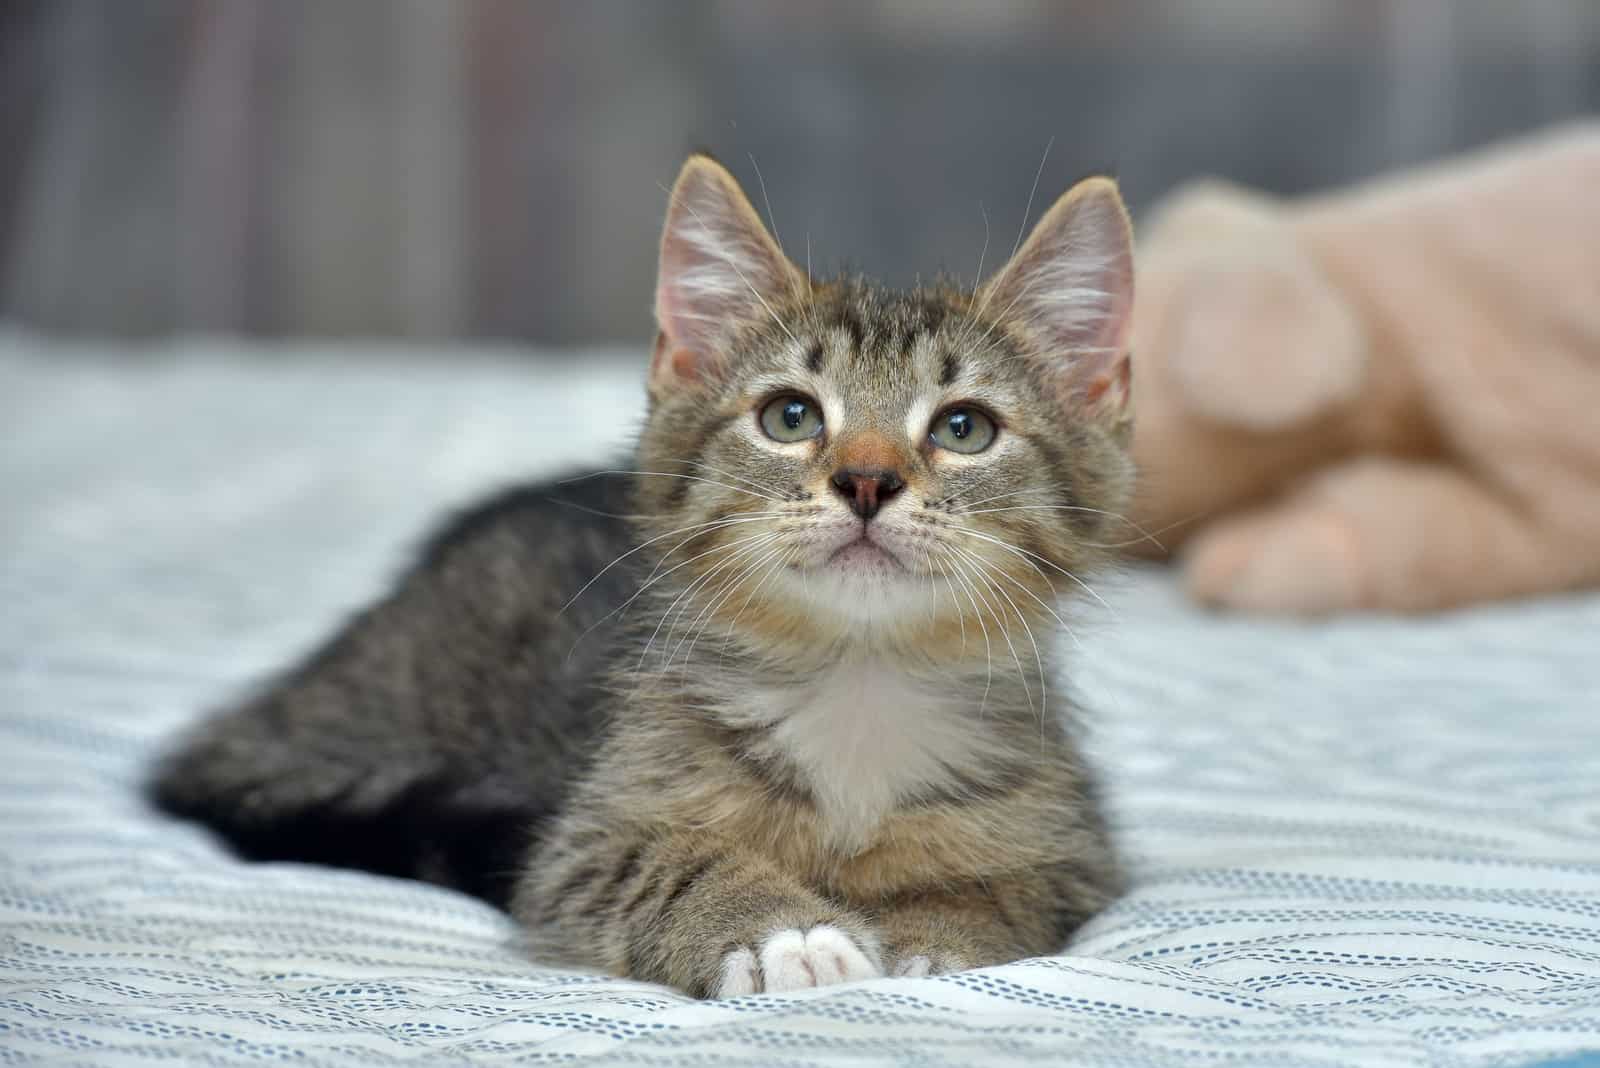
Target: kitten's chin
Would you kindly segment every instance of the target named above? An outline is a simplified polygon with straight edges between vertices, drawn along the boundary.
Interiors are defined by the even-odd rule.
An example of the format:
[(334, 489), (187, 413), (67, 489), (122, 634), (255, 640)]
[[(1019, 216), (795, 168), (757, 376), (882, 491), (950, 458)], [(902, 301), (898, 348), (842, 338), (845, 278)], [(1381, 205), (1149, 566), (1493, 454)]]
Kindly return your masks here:
[(927, 576), (918, 575), (890, 548), (866, 538), (857, 538), (837, 547), (818, 560), (791, 568), (788, 573), (794, 590), (817, 618), (830, 618), (854, 624), (879, 625), (908, 620), (926, 620), (933, 607), (929, 600), (932, 588)]

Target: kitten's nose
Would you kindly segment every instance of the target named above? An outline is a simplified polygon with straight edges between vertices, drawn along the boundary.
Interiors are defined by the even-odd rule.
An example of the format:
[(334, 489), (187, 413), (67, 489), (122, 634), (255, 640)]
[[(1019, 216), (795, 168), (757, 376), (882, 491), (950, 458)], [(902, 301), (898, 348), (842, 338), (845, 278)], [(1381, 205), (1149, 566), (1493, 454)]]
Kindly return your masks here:
[(900, 491), (904, 486), (904, 480), (892, 470), (874, 470), (840, 469), (830, 479), (833, 488), (850, 503), (852, 510), (865, 520), (870, 520), (878, 511), (882, 503)]

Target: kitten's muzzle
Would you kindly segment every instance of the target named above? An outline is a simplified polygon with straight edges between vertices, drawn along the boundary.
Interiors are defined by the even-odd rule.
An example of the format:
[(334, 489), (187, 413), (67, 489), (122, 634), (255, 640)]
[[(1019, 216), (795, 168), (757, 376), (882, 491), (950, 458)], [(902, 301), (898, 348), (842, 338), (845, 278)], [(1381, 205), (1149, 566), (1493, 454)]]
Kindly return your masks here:
[(831, 487), (848, 502), (853, 512), (865, 520), (870, 520), (876, 515), (882, 504), (904, 488), (905, 482), (896, 472), (886, 469), (855, 469), (846, 468), (836, 471), (830, 478)]

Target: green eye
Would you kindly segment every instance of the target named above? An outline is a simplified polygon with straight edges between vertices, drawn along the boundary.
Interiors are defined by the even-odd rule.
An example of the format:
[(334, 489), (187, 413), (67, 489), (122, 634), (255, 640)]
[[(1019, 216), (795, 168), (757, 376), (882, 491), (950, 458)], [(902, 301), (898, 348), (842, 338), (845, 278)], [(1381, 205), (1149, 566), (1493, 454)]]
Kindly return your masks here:
[(815, 437), (822, 432), (823, 423), (820, 406), (810, 398), (794, 395), (785, 395), (772, 400), (761, 411), (759, 418), (763, 431), (774, 440), (786, 443), (795, 443)]
[(990, 417), (978, 409), (958, 406), (945, 410), (936, 416), (930, 429), (930, 436), (933, 442), (940, 447), (957, 453), (970, 454), (981, 452), (993, 442), (998, 430)]

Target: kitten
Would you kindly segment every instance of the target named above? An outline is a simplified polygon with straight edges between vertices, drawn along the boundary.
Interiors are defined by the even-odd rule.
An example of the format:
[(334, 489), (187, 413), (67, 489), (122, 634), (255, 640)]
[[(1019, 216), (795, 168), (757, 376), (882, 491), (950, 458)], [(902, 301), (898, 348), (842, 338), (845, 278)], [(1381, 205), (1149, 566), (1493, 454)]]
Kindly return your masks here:
[(268, 691), (204, 726), (158, 770), (153, 795), (167, 810), (210, 823), (248, 856), (326, 861), (434, 880), (503, 903), (526, 928), (535, 955), (712, 996), (796, 989), (884, 974), (929, 975), (1051, 952), (1119, 890), (1119, 871), (1055, 687), (1057, 597), (1080, 585), (1130, 491), (1127, 328), (1132, 292), (1129, 222), (1112, 181), (1091, 177), (1061, 197), (995, 278), (972, 294), (943, 286), (896, 294), (853, 279), (813, 282), (781, 253), (730, 174), (708, 157), (691, 157), (673, 189), (661, 249), (648, 415), (632, 472), (518, 490), (466, 515), (432, 542), (397, 589)]

